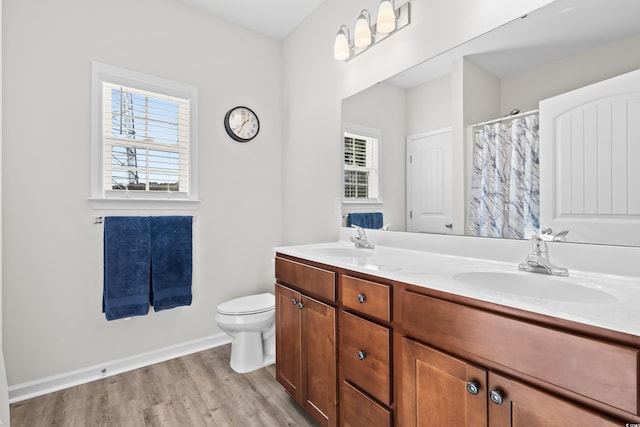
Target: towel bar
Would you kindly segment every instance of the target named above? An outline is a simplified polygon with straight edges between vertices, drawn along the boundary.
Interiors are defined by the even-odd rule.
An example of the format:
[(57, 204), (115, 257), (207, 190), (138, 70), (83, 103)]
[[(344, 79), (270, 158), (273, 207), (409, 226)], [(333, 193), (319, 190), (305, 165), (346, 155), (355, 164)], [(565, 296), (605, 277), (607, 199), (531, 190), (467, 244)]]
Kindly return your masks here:
[[(93, 224), (102, 224), (104, 220), (104, 217), (102, 216), (96, 216), (92, 218), (93, 220)], [(191, 220), (195, 222), (197, 217), (195, 216), (193, 216)]]

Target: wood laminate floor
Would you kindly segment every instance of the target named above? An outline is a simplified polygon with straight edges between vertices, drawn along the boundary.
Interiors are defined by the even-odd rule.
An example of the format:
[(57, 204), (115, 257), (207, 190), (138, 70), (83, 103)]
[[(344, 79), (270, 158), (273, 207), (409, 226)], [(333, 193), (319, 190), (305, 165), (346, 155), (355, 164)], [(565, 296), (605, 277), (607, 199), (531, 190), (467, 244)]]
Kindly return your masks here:
[(275, 370), (273, 365), (241, 376), (230, 369), (229, 364), (230, 344), (220, 347), (174, 359), (154, 365), (12, 404), (11, 409), (11, 427), (131, 427), (146, 426), (179, 427), (216, 426), (249, 427), (318, 426), (287, 394), (275, 380)]

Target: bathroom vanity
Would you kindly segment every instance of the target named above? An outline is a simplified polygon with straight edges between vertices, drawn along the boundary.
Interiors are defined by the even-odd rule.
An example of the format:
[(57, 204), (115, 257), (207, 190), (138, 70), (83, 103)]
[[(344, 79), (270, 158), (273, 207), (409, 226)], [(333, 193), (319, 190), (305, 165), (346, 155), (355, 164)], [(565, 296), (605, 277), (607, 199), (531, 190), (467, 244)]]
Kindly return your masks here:
[(640, 422), (639, 388), (640, 338), (640, 290), (637, 278), (591, 275), (573, 271), (567, 279), (517, 271), (517, 266), (501, 262), (377, 246), (374, 250), (357, 249), (346, 242), (276, 248), (276, 324), (277, 346), (276, 377), (294, 399), (323, 426), (440, 426), (445, 425), (488, 426), (617, 426)]

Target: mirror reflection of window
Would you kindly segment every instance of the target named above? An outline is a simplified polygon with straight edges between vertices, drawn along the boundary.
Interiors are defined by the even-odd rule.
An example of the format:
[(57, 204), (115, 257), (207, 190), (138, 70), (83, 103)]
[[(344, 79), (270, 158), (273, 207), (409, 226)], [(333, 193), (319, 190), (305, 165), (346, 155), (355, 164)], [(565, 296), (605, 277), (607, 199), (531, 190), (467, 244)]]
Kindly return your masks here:
[(380, 131), (375, 129), (356, 128), (345, 126), (343, 134), (344, 138), (343, 152), (344, 156), (344, 178), (343, 197), (346, 202), (375, 202), (380, 200), (380, 184), (379, 180), (380, 170), (379, 152), (380, 138)]

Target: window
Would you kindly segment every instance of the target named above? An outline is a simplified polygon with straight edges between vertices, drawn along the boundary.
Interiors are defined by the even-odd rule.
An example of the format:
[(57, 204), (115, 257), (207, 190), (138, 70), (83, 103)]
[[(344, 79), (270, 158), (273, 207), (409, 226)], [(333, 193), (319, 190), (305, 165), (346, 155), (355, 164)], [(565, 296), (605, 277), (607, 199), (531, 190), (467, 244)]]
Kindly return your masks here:
[(344, 200), (348, 202), (362, 202), (371, 203), (380, 202), (379, 179), (379, 151), (380, 131), (352, 125), (345, 125), (343, 133), (344, 141), (343, 151), (344, 155)]
[(195, 124), (197, 101), (197, 89), (191, 86), (103, 64), (93, 63), (93, 147), (92, 200), (126, 200), (129, 204), (132, 200), (183, 201), (197, 201), (197, 175), (196, 170), (197, 150)]

